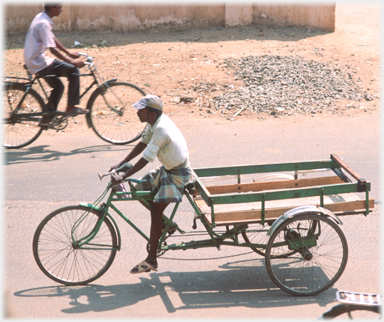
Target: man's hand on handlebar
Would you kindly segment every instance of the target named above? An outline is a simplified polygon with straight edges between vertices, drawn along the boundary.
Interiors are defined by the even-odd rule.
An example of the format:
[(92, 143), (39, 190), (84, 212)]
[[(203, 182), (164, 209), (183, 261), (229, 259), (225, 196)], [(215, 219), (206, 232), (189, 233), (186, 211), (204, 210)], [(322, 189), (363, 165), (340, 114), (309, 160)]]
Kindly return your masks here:
[(68, 56), (75, 60), (72, 61), (72, 64), (76, 67), (80, 68), (85, 66), (85, 62), (81, 60), (79, 60), (80, 56), (80, 53), (74, 52), (76, 53), (69, 53)]
[(122, 182), (125, 178), (124, 176), (115, 172), (112, 172), (111, 175), (111, 182), (114, 184), (118, 184)]
[(78, 68), (84, 67), (85, 65), (85, 63), (83, 61), (79, 60), (74, 60), (70, 63), (73, 65)]
[(114, 171), (112, 170), (116, 170), (122, 166), (125, 162), (124, 160), (115, 165), (110, 168), (109, 172)]
[(80, 58), (80, 54), (76, 52), (74, 53), (70, 53), (67, 55), (74, 59)]

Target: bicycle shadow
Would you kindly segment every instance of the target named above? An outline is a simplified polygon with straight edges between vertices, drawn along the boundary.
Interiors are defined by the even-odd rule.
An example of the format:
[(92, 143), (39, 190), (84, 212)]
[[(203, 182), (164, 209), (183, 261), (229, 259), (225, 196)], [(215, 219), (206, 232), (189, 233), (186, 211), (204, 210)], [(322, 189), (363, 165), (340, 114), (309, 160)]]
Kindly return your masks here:
[(108, 311), (133, 305), (156, 296), (160, 297), (168, 313), (173, 313), (182, 310), (193, 310), (197, 309), (238, 307), (261, 308), (296, 306), (317, 303), (321, 308), (334, 301), (335, 289), (331, 289), (316, 296), (296, 297), (281, 291), (270, 279), (263, 264), (265, 260), (247, 260), (232, 263), (222, 266), (227, 270), (190, 272), (174, 272), (152, 273), (140, 278), (140, 283), (102, 286), (95, 284), (91, 285), (74, 287), (57, 286), (29, 289), (16, 292), (14, 296), (25, 297), (69, 297), (69, 307), (62, 309), (61, 312), (73, 314)]
[(64, 152), (56, 150), (50, 149), (50, 145), (42, 145), (25, 148), (21, 150), (4, 150), (3, 165), (20, 164), (24, 163), (39, 162), (50, 162), (59, 160), (59, 159), (67, 156), (71, 156), (75, 154), (89, 154), (103, 152), (108, 152), (112, 151), (115, 152), (122, 151), (126, 152), (128, 148), (129, 149), (134, 147), (134, 145), (128, 145), (118, 146), (112, 145), (100, 145), (90, 146), (82, 148), (72, 150), (68, 152)]

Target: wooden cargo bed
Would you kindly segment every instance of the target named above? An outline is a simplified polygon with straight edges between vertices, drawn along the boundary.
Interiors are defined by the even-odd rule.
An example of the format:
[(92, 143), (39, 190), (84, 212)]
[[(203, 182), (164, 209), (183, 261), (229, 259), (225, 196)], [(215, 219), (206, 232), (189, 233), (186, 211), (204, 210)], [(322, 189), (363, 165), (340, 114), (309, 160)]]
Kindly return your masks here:
[[(261, 202), (255, 202), (251, 203), (227, 204), (214, 205), (214, 210), (215, 222), (217, 226), (222, 225), (228, 225), (248, 223), (255, 223), (261, 221)], [(342, 215), (358, 214), (365, 213), (366, 209), (365, 199), (364, 201), (356, 194), (344, 194), (346, 195), (328, 196), (324, 196), (324, 207), (339, 216)], [(265, 220), (268, 221), (276, 219), (287, 211), (300, 206), (311, 205), (320, 206), (318, 197), (312, 197), (308, 198), (304, 198), (284, 200), (278, 200), (266, 202), (265, 211)], [(211, 209), (202, 198), (197, 197), (195, 200), (196, 205), (205, 216), (208, 222), (212, 224), (211, 213)], [(374, 200), (370, 198), (369, 203), (369, 209), (374, 208)]]
[[(272, 222), (287, 211), (297, 207), (311, 205), (324, 207), (337, 215), (358, 214), (366, 214), (374, 208), (374, 200), (369, 198), (370, 183), (362, 179), (347, 166), (336, 156), (331, 156), (331, 161), (324, 161), (325, 166), (329, 162), (328, 170), (335, 170), (334, 164), (339, 167), (332, 176), (287, 180), (280, 180), (268, 182), (256, 182), (209, 186), (205, 186), (199, 178), (199, 174), (205, 177), (209, 177), (207, 169), (196, 169), (197, 188), (198, 192), (194, 196), (194, 200), (199, 210), (206, 218), (209, 223), (217, 226), (249, 223)], [(255, 169), (265, 173), (270, 170), (277, 172), (284, 168), (300, 170), (300, 166), (314, 169), (324, 165), (320, 162), (315, 165), (309, 163), (266, 165), (213, 169), (211, 175), (234, 175), (235, 169), (239, 173), (250, 173)], [(340, 166), (354, 178), (348, 181), (339, 171)]]

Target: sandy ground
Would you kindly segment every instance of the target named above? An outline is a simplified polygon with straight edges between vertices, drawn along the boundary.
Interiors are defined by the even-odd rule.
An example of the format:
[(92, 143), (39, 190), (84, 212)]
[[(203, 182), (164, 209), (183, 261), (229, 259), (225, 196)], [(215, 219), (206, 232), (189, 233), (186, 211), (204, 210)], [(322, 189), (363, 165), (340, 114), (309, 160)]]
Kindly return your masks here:
[[(241, 81), (234, 80), (232, 71), (222, 67), (223, 60), (228, 57), (238, 58), (250, 55), (298, 55), (307, 59), (350, 67), (354, 72), (354, 81), (371, 95), (375, 96), (375, 100), (355, 102), (341, 101), (336, 103), (333, 110), (317, 115), (300, 115), (288, 116), (295, 118), (341, 116), (349, 116), (367, 112), (377, 114), (379, 109), (380, 83), (380, 50), (379, 43), (380, 31), (379, 24), (380, 4), (350, 4), (342, 3), (336, 5), (336, 32), (327, 32), (298, 28), (261, 27), (257, 26), (230, 28), (219, 27), (172, 32), (128, 33), (93, 33), (55, 34), (69, 48), (74, 47), (74, 41), (81, 43), (80, 48), (73, 48), (74, 51), (85, 52), (94, 57), (101, 75), (105, 80), (116, 77), (120, 80), (136, 84), (146, 92), (160, 96), (165, 104), (165, 111), (171, 115), (192, 118), (219, 118), (224, 116), (219, 113), (208, 113), (205, 108), (209, 98), (223, 93), (223, 91), (208, 92), (203, 96), (199, 96), (192, 88), (202, 82), (217, 84), (222, 89), (227, 85), (242, 86)], [(19, 34), (6, 37), (5, 75), (21, 76), (25, 74), (22, 67), (22, 49), (26, 34)], [(252, 114), (245, 111), (236, 116), (237, 122), (243, 118), (256, 118), (260, 119), (280, 117), (267, 114)], [(178, 102), (181, 96), (193, 96), (195, 101), (186, 104)], [(60, 106), (65, 106), (66, 98), (63, 98)], [(348, 103), (354, 104), (355, 108), (347, 108)], [(82, 106), (87, 101), (83, 99)], [(82, 86), (87, 86), (83, 81)]]

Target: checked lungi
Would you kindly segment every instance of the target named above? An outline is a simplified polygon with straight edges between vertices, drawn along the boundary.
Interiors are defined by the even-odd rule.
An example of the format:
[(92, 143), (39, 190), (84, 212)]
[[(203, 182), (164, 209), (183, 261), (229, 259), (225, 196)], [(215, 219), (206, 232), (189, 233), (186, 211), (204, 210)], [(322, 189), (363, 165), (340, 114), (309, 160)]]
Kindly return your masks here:
[(168, 170), (163, 166), (154, 169), (144, 176), (141, 180), (142, 182), (135, 185), (135, 190), (158, 191), (154, 198), (154, 202), (163, 203), (177, 202), (182, 201), (183, 190), (185, 186), (192, 178), (192, 171), (190, 167), (189, 161), (188, 160), (177, 167)]

